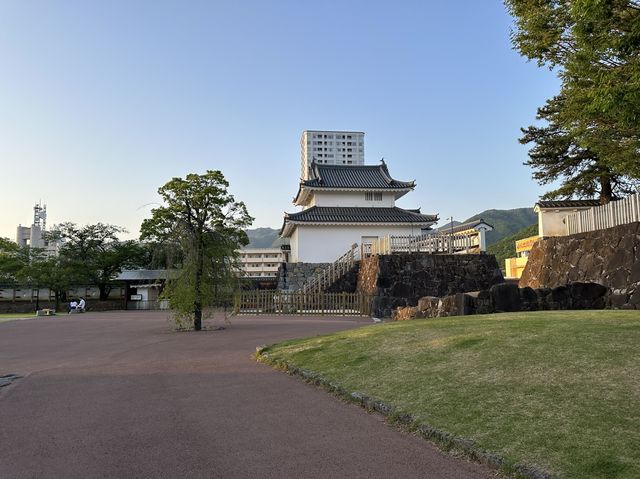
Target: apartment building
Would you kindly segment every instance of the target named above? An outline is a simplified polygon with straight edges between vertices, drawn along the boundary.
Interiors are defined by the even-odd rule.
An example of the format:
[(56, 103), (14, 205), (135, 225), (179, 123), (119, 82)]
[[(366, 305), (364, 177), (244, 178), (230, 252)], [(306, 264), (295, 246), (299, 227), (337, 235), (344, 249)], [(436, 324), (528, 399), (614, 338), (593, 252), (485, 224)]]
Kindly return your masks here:
[(245, 277), (250, 278), (276, 278), (281, 264), (284, 260), (284, 254), (280, 248), (244, 248), (239, 251), (239, 256), (241, 267)]
[(301, 146), (301, 180), (308, 180), (311, 163), (314, 161), (319, 164), (340, 165), (364, 165), (364, 132), (344, 131), (331, 131), (305, 130), (302, 134), (300, 142)]

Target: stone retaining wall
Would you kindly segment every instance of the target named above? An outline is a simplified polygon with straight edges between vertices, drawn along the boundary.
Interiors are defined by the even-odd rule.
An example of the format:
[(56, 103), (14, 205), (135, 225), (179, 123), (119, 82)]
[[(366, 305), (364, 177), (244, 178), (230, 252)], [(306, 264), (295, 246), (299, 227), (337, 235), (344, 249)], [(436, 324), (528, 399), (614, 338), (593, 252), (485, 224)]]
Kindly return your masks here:
[(601, 284), (612, 290), (608, 301), (613, 308), (640, 309), (640, 223), (632, 223), (607, 229), (561, 237), (546, 238), (536, 242), (530, 254), (529, 259), (519, 283), (520, 287), (543, 288), (553, 288), (576, 282), (592, 282)]
[(409, 253), (368, 257), (361, 262), (358, 280), (358, 291), (374, 296), (372, 314), (378, 317), (390, 317), (396, 307), (416, 306), (420, 297), (431, 296), (441, 297), (458, 293), (482, 290), (504, 281), (502, 273), (493, 255), (464, 254), (444, 255)]
[(278, 279), (277, 290), (298, 291), (306, 281), (316, 273), (320, 271), (330, 263), (300, 263), (283, 263), (280, 267), (278, 273)]
[(542, 288), (534, 289), (529, 287), (521, 288), (512, 283), (506, 283), (494, 285), (490, 289), (472, 293), (460, 293), (443, 297), (424, 297), (419, 300), (417, 306), (397, 308), (393, 313), (393, 320), (405, 320), (417, 318), (427, 318), (524, 311), (551, 310), (576, 310), (603, 309), (610, 306), (611, 290), (597, 283), (577, 283), (565, 286), (561, 286), (551, 289)]

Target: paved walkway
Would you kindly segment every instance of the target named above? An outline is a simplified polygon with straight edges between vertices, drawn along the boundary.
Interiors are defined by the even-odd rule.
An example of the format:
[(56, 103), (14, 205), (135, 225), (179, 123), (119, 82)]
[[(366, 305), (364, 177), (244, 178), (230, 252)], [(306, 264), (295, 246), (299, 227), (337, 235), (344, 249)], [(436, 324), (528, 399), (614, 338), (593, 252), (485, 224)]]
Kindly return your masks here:
[(195, 333), (172, 333), (164, 313), (118, 312), (0, 323), (0, 374), (16, 373), (25, 377), (0, 390), (0, 476), (4, 478), (270, 478), (335, 477), (426, 478), (491, 478), (492, 473), (477, 465), (442, 454), (426, 442), (388, 427), (379, 417), (254, 361), (250, 356), (257, 345), (355, 327), (361, 323), (345, 319), (275, 318), (236, 318), (226, 330)]

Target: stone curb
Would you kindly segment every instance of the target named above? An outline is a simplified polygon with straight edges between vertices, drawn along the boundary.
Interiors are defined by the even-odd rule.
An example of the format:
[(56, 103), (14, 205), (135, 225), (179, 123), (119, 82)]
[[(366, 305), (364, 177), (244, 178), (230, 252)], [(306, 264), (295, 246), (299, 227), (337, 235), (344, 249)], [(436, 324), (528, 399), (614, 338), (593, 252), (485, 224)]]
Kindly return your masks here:
[(359, 405), (369, 411), (374, 411), (389, 419), (392, 424), (407, 427), (411, 430), (416, 431), (422, 438), (432, 441), (446, 450), (453, 449), (462, 453), (468, 458), (494, 469), (528, 479), (552, 479), (552, 476), (532, 466), (526, 465), (517, 465), (509, 467), (502, 457), (478, 448), (473, 440), (457, 437), (447, 432), (419, 422), (410, 414), (395, 410), (393, 406), (382, 401), (359, 392), (349, 392), (340, 385), (326, 379), (319, 374), (296, 366), (286, 361), (273, 359), (265, 350), (267, 345), (257, 346), (255, 356), (256, 360), (281, 370), (293, 376), (298, 376), (306, 382), (322, 388), (342, 398)]
[(15, 381), (22, 378), (23, 377), (15, 374), (7, 374), (5, 375), (0, 375), (0, 388), (5, 387), (3, 386), (8, 386), (14, 382)]

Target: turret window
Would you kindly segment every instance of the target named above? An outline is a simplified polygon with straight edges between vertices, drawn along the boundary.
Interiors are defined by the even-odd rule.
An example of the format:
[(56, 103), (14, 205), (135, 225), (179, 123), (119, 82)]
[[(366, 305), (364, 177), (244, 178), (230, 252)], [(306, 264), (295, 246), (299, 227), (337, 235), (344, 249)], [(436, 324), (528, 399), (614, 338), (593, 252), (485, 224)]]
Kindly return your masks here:
[(382, 193), (380, 192), (365, 192), (365, 200), (368, 201), (382, 201)]

